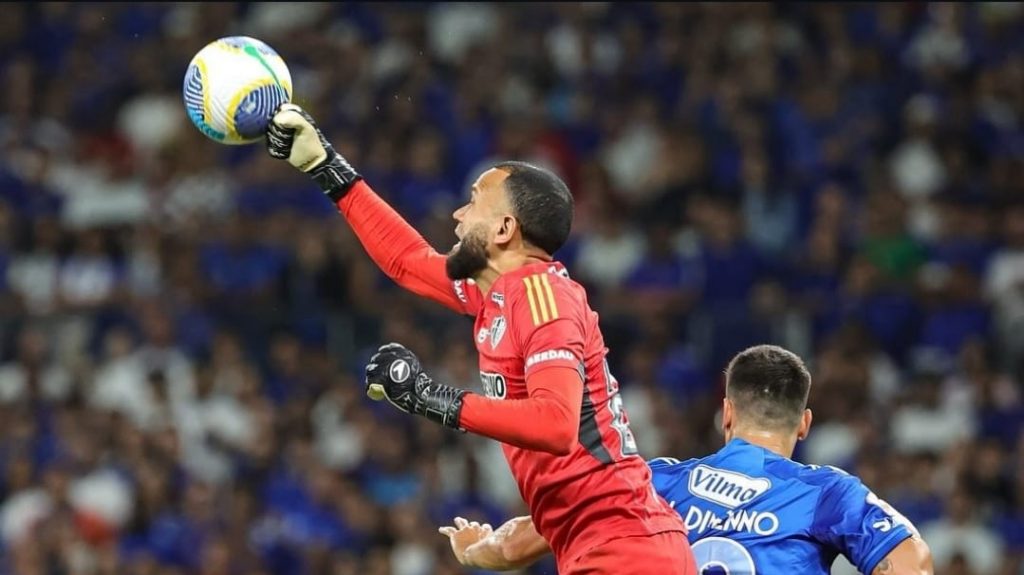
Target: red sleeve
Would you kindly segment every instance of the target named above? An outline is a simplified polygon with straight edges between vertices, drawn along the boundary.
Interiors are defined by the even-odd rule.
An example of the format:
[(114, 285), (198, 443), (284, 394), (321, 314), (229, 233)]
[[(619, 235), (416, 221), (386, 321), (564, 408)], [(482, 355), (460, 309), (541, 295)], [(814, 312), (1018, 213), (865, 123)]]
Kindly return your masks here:
[(583, 389), (583, 383), (577, 370), (563, 367), (553, 367), (537, 371), (526, 379), (530, 398), (519, 400), (504, 400), (488, 398), (478, 394), (466, 394), (460, 418), (460, 426), (467, 431), (489, 437), (513, 446), (560, 455), (568, 454), (578, 441), (578, 431)]
[(445, 269), (445, 256), (432, 249), (423, 237), (363, 181), (359, 181), (352, 188), (337, 204), (337, 208), (350, 224), (355, 234), (370, 256), (382, 271), (402, 287), (418, 295), (429, 298), (459, 313), (475, 315), (480, 307), (482, 297), (479, 290), (472, 282), (452, 281), (448, 278)]
[(565, 455), (578, 443), (579, 418), (582, 403), (584, 370), (583, 361), (584, 343), (583, 312), (576, 286), (545, 272), (523, 278), (522, 283), (506, 293), (510, 315), (508, 331), (514, 339), (524, 361), (524, 372), (529, 398), (519, 400), (499, 400), (473, 395), (466, 398), (460, 417), (460, 426), (469, 431), (481, 434), (518, 447)]

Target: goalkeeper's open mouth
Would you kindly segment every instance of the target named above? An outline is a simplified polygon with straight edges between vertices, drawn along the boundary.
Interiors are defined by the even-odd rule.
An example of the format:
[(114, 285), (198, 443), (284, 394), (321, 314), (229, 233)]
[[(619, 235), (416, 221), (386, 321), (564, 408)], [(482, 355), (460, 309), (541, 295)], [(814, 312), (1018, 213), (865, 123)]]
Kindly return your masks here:
[(450, 253), (457, 251), (461, 247), (463, 236), (462, 228), (461, 224), (455, 227), (454, 233), (457, 239), (456, 243), (451, 247)]

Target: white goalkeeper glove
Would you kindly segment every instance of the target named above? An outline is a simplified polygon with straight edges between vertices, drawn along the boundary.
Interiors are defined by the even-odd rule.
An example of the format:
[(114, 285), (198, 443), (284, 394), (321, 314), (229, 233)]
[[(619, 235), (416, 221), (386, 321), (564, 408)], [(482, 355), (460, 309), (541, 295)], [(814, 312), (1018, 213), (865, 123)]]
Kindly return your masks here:
[(332, 201), (339, 201), (356, 182), (362, 178), (342, 156), (336, 152), (316, 125), (312, 117), (300, 107), (291, 103), (284, 103), (277, 110), (269, 123), (266, 134), (266, 147), (269, 155), (277, 159), (284, 160), (301, 171), (308, 173)]

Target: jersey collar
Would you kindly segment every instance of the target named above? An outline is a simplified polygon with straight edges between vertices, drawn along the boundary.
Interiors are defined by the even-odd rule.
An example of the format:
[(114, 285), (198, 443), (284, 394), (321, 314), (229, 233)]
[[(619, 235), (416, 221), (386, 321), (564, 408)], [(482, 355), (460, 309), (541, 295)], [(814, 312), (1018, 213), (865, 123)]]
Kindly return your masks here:
[(545, 262), (536, 262), (528, 264), (507, 272), (498, 277), (491, 286), (489, 292), (485, 296), (489, 298), (491, 293), (504, 293), (508, 285), (513, 284), (530, 275), (547, 272), (567, 276), (567, 271), (562, 263), (554, 260)]

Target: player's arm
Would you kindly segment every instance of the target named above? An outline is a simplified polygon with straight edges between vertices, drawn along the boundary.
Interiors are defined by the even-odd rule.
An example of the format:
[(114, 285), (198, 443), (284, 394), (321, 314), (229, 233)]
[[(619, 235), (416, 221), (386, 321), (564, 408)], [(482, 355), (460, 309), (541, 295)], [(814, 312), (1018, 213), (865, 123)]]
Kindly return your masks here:
[(382, 271), (405, 289), (438, 302), (460, 313), (472, 313), (465, 305), (466, 301), (457, 297), (445, 272), (445, 257), (437, 252), (390, 206), (372, 190), (359, 173), (329, 144), (308, 113), (293, 104), (284, 104), (270, 122), (267, 133), (267, 150), (272, 157), (285, 160), (298, 169), (309, 174), (343, 215), (370, 256)]
[(460, 420), (460, 427), (467, 431), (488, 437), (517, 447), (559, 455), (568, 455), (577, 443), (583, 392), (583, 381), (577, 369), (561, 366), (552, 366), (528, 375), (526, 379), (528, 398), (517, 400), (505, 400), (489, 398), (478, 394), (467, 394)]
[(568, 454), (579, 442), (579, 431), (584, 389), (585, 308), (571, 288), (556, 276), (543, 272), (523, 278), (506, 290), (506, 313), (508, 317), (508, 334), (523, 362), (523, 370), (529, 398), (518, 400), (494, 399), (477, 395), (467, 400), (462, 416), (462, 425), (465, 429), (519, 447), (562, 455)]
[(931, 552), (926, 542), (920, 536), (914, 535), (901, 542), (881, 560), (870, 575), (934, 575), (934, 570)]
[[(511, 400), (491, 398), (438, 383), (419, 371), (419, 362), (412, 353), (396, 344), (385, 346), (367, 369), (368, 394), (374, 399), (387, 398), (401, 409), (426, 416), (445, 425), (491, 438), (516, 447), (559, 455), (569, 454), (578, 443), (584, 384), (583, 352), (584, 332), (580, 305), (568, 291), (562, 292), (545, 272), (523, 279), (523, 288), (506, 291), (507, 331), (523, 361), (528, 398)], [(403, 369), (390, 369), (399, 360), (415, 364), (416, 373), (410, 378)]]
[(904, 573), (914, 575), (933, 573), (930, 551), (911, 522), (886, 502), (880, 499), (855, 477), (839, 472), (838, 478), (823, 489), (821, 498), (815, 508), (814, 532), (818, 539), (829, 544), (845, 555), (858, 569), (861, 573), (895, 575)]
[(530, 565), (551, 551), (546, 540), (536, 531), (532, 519), (527, 515), (509, 520), (492, 533), (489, 525), (481, 526), (474, 522), (470, 523), (460, 517), (455, 519), (455, 526), (440, 527), (439, 532), (449, 537), (454, 555), (461, 564), (470, 567), (501, 571), (519, 569)]
[(385, 399), (404, 412), (420, 415), (447, 427), (477, 433), (518, 447), (562, 455), (569, 453), (577, 441), (579, 416), (582, 402), (582, 380), (578, 370), (562, 367), (549, 367), (527, 377), (530, 398), (521, 400), (495, 400), (435, 381), (423, 371), (417, 356), (403, 346), (393, 343), (381, 347), (366, 367), (366, 391), (373, 400)]

